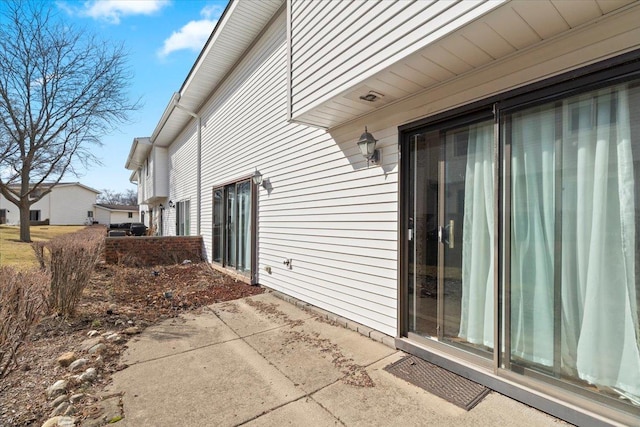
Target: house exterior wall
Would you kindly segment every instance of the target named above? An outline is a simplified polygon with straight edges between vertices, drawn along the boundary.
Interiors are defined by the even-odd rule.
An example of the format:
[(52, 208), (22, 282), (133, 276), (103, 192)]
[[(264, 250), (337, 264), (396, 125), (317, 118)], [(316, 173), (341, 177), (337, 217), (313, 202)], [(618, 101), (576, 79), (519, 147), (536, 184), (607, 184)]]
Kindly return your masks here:
[(94, 205), (96, 202), (97, 193), (80, 186), (75, 185), (67, 186), (56, 186), (50, 195), (50, 225), (78, 225), (87, 224), (91, 219), (87, 216), (88, 211), (94, 212)]
[(142, 184), (142, 191), (140, 203), (152, 202), (157, 199), (167, 197), (168, 193), (168, 176), (167, 149), (163, 147), (154, 147), (151, 150), (148, 160), (141, 169), (139, 175), (139, 185)]
[(111, 223), (111, 214), (110, 210), (97, 206), (95, 208), (95, 219), (99, 224), (103, 224), (107, 225)]
[(302, 0), (291, 0), (291, 48), (292, 52), (291, 75), (292, 115), (294, 119), (302, 112), (317, 103), (350, 88), (400, 59), (416, 51), (463, 26), (479, 16), (500, 5), (504, 1), (478, 2), (474, 1), (452, 2), (394, 2), (390, 1), (374, 2), (363, 0), (352, 2), (310, 2)]
[[(15, 205), (7, 200), (4, 196), (0, 195), (0, 209), (6, 209), (6, 224), (11, 225), (16, 225), (20, 223), (20, 219), (19, 208)], [(49, 193), (30, 207), (30, 210), (40, 210), (40, 219), (43, 221), (50, 218), (51, 212), (51, 193)]]
[[(196, 204), (197, 196), (197, 175), (198, 171), (195, 160), (197, 157), (197, 125), (196, 120), (193, 120), (179, 137), (168, 149), (169, 179), (169, 198), (174, 204), (186, 200), (190, 201), (191, 234), (195, 235), (196, 232), (195, 227), (197, 220)], [(176, 207), (170, 207), (164, 210), (164, 231), (165, 235), (176, 235)], [(207, 161), (212, 162), (208, 158)]]
[(4, 210), (6, 216), (5, 220), (7, 225), (14, 225), (19, 223), (19, 211), (17, 206), (10, 202), (3, 196), (0, 193), (0, 210)]
[[(60, 184), (52, 189), (52, 191), (30, 207), (30, 210), (40, 210), (40, 219), (44, 221), (48, 219), (51, 225), (81, 225), (86, 224), (89, 219), (87, 215), (88, 211), (93, 211), (95, 216), (94, 204), (96, 203), (97, 192), (80, 185), (74, 184)], [(4, 197), (0, 196), (0, 209), (7, 209), (7, 224), (19, 224), (19, 212), (18, 207), (7, 201)]]
[[(272, 185), (270, 191), (259, 187), (258, 206), (258, 282), (388, 334), (396, 335), (397, 200), (396, 141), (380, 133), (385, 160), (385, 168), (369, 168), (353, 142), (338, 143), (324, 131), (287, 122), (286, 21), (283, 12), (267, 30), (202, 111), (202, 231), (208, 260), (212, 255), (212, 189), (222, 184), (249, 176), (257, 167)], [(193, 193), (195, 184), (191, 175), (193, 166), (182, 171), (171, 167), (172, 198)], [(170, 164), (178, 164), (189, 157), (192, 146), (179, 141), (170, 150)], [(282, 264), (285, 258), (292, 258), (293, 268), (289, 269)], [(183, 190), (177, 185), (181, 176), (188, 180)], [(265, 272), (266, 267), (271, 267), (271, 275)], [(194, 134), (192, 127), (185, 135)]]
[[(95, 220), (100, 224), (105, 224), (105, 225), (121, 223), (130, 222), (139, 222), (139, 218), (140, 216), (139, 212), (129, 211), (121, 211), (106, 209), (96, 205), (95, 210)], [(131, 212), (132, 217), (128, 217)]]

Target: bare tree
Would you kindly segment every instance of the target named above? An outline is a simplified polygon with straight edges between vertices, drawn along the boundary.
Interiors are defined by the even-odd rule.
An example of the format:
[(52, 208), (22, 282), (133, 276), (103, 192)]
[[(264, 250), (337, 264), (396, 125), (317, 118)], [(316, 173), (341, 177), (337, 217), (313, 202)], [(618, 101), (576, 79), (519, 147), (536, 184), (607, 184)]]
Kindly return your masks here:
[(133, 190), (129, 189), (122, 193), (107, 189), (103, 189), (97, 199), (99, 203), (117, 205), (121, 205), (132, 206), (137, 205), (137, 193)]
[(130, 102), (127, 95), (131, 75), (126, 63), (127, 56), (122, 45), (113, 45), (99, 40), (87, 31), (73, 27), (61, 20), (50, 7), (56, 3), (5, 0), (0, 12), (0, 92), (0, 192), (20, 209), (20, 240), (30, 242), (29, 215), (30, 206), (49, 192), (66, 175), (77, 175), (78, 170), (100, 162), (91, 152), (91, 146), (100, 144), (100, 138), (128, 119), (128, 114), (139, 107), (136, 102)]

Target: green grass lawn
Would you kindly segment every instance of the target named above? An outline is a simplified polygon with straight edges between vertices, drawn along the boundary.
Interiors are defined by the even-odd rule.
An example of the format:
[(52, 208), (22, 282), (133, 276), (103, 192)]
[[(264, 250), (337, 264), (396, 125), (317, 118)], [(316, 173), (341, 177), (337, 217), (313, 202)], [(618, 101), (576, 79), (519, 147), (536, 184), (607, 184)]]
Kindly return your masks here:
[[(20, 268), (37, 267), (37, 262), (30, 243), (19, 242), (19, 226), (14, 226), (0, 225), (0, 266), (10, 265)], [(48, 240), (56, 236), (74, 232), (86, 227), (84, 226), (31, 226), (31, 240), (38, 241)]]

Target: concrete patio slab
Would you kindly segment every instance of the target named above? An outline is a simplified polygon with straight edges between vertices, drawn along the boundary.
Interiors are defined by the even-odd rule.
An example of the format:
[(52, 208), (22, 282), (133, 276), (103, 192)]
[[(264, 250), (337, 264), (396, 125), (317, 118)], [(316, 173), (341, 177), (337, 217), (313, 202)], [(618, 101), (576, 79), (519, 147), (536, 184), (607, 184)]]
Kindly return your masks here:
[(233, 426), (252, 419), (267, 411), (302, 397), (304, 393), (243, 341), (235, 340), (137, 364), (115, 374), (109, 391), (125, 393), (122, 398), (127, 425), (136, 426)]
[(294, 322), (300, 322), (311, 317), (311, 314), (294, 306), (294, 305), (275, 297), (268, 293), (252, 297), (214, 305), (209, 307), (225, 324), (241, 337), (249, 336), (257, 333), (267, 331)]
[(312, 318), (303, 323), (295, 323), (246, 337), (245, 341), (307, 393), (316, 391), (346, 376), (348, 382), (369, 381), (363, 377), (366, 366), (394, 353), (394, 350), (380, 343), (341, 327), (318, 321)]
[(375, 425), (382, 426), (394, 425), (411, 426), (494, 426), (499, 425), (538, 426), (569, 426), (562, 421), (499, 394), (492, 392), (469, 412), (450, 403), (383, 370), (387, 366), (406, 354), (398, 352), (368, 367), (367, 372), (376, 386), (370, 387), (353, 387), (338, 381), (310, 396), (347, 426), (372, 426), (371, 420), (375, 420)]
[(293, 426), (340, 426), (340, 422), (311, 398), (306, 397), (276, 409), (244, 425), (248, 427), (270, 427)]
[(157, 325), (147, 328), (143, 334), (136, 336), (129, 341), (128, 348), (123, 355), (122, 362), (130, 365), (144, 361), (151, 360), (213, 344), (238, 339), (237, 335), (229, 328), (214, 314), (207, 310), (199, 314), (185, 314), (178, 318), (168, 319)]
[(144, 331), (138, 339), (130, 341), (126, 359), (131, 366), (115, 374), (109, 392), (122, 393), (124, 419), (116, 424), (126, 427), (165, 426), (306, 426), (452, 426), (509, 425), (532, 426), (567, 425), (558, 420), (497, 393), (491, 393), (473, 409), (468, 412), (384, 371), (384, 367), (400, 359), (404, 354), (349, 329), (333, 325), (271, 294), (264, 294), (228, 303), (215, 304), (196, 316), (184, 316), (184, 321), (166, 322)]

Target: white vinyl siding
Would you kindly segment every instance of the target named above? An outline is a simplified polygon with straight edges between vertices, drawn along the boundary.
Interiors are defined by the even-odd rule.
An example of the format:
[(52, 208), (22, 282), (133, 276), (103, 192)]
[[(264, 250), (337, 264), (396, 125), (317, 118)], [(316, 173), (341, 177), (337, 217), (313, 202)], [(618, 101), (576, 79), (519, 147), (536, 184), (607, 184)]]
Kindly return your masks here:
[[(45, 216), (46, 213), (43, 208), (42, 217), (43, 220), (49, 218), (51, 225), (82, 225), (87, 223), (87, 211), (93, 211), (96, 200), (97, 193), (77, 185), (63, 185), (55, 187), (49, 195), (49, 216)], [(38, 209), (35, 203), (30, 209)]]
[(142, 182), (143, 189), (142, 202), (152, 201), (158, 198), (163, 198), (168, 196), (168, 168), (167, 160), (168, 158), (167, 149), (163, 147), (153, 147), (145, 163), (144, 172), (140, 178)]
[[(250, 176), (257, 167), (269, 184), (268, 189), (258, 187), (258, 282), (264, 285), (391, 335), (396, 335), (397, 314), (396, 282), (397, 256), (397, 138), (394, 130), (377, 134), (386, 166), (368, 167), (354, 140), (338, 142), (324, 131), (287, 122), (285, 17), (283, 13), (265, 33), (203, 109), (202, 148), (202, 228), (208, 259), (212, 258), (212, 189)], [(285, 259), (292, 259), (291, 270), (282, 263)], [(264, 270), (271, 266), (271, 275)]]
[[(515, 53), (471, 72), (451, 79), (366, 115), (347, 126), (339, 126), (331, 130), (334, 136), (349, 132), (354, 123), (358, 123), (362, 126), (373, 123), (380, 127), (392, 126), (407, 123), (480, 100), (490, 96), (532, 83), (640, 48), (640, 27), (636, 24), (640, 19), (640, 3), (635, 3), (632, 7), (594, 23), (555, 37), (551, 40), (537, 44), (532, 47)], [(501, 16), (508, 17), (510, 13), (500, 10)]]
[(94, 219), (100, 224), (106, 225), (127, 222), (139, 222), (139, 212), (124, 211), (112, 210), (102, 207), (96, 205), (95, 211), (95, 215)]
[(354, 2), (307, 2), (303, 0), (292, 0), (291, 15), (291, 45), (292, 113), (294, 117), (314, 105), (351, 87), (414, 52), (467, 24), (479, 16), (500, 5), (503, 1), (435, 1), (399, 2), (358, 0)]
[(176, 228), (177, 214), (178, 213), (176, 207), (179, 201), (190, 200), (191, 202), (190, 216), (189, 221), (191, 225), (191, 234), (194, 235), (198, 232), (195, 227), (197, 219), (196, 215), (197, 205), (196, 203), (197, 197), (197, 121), (193, 118), (184, 130), (180, 135), (178, 140), (170, 146), (168, 150), (169, 178), (169, 190), (168, 199), (174, 203), (174, 208), (168, 207), (168, 200), (165, 204), (164, 219), (165, 235), (178, 235)]

